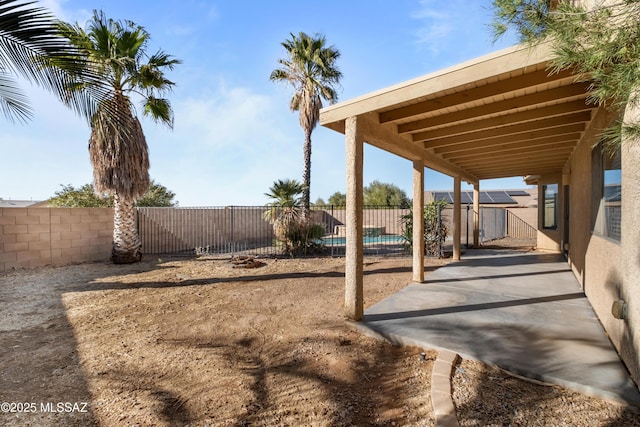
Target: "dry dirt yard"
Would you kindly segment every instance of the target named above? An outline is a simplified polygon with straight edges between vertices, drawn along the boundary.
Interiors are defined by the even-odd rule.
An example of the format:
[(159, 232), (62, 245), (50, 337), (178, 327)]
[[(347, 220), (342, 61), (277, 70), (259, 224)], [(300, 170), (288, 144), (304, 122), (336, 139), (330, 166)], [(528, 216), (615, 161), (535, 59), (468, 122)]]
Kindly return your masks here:
[[(430, 398), (430, 373), (437, 353), (428, 349), (400, 348), (356, 333), (343, 318), (344, 260), (339, 258), (297, 259), (261, 259), (264, 265), (254, 269), (236, 268), (227, 260), (201, 258), (193, 259), (149, 259), (129, 267), (100, 263), (0, 273), (0, 426), (431, 426), (435, 424)], [(454, 397), (461, 426), (509, 425), (640, 426), (638, 413), (629, 408), (553, 386), (531, 384), (477, 362), (463, 359), (454, 376)], [(365, 303), (366, 307), (403, 288), (411, 278), (411, 259), (365, 259)], [(431, 271), (447, 261), (431, 260), (427, 269)]]

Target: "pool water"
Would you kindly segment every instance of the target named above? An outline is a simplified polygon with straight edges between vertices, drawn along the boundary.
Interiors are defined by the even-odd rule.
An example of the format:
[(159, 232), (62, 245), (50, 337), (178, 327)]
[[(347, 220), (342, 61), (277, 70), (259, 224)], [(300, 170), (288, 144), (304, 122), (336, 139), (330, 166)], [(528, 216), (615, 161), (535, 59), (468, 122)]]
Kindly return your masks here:
[[(386, 243), (393, 244), (402, 244), (405, 240), (402, 236), (394, 235), (381, 235), (379, 236), (366, 236), (362, 239), (364, 244)], [(346, 237), (329, 236), (320, 239), (319, 243), (326, 245), (346, 245)]]

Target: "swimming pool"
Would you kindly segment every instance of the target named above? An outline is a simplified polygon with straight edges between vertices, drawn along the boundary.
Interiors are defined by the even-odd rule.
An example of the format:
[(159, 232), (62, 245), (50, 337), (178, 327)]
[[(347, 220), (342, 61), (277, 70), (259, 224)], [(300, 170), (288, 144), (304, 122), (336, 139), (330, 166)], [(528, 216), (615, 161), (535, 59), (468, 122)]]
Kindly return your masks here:
[[(363, 244), (402, 244), (405, 240), (402, 236), (396, 235), (380, 235), (378, 236), (363, 236)], [(326, 236), (319, 240), (319, 243), (330, 246), (339, 245), (346, 245), (346, 237), (340, 236)]]

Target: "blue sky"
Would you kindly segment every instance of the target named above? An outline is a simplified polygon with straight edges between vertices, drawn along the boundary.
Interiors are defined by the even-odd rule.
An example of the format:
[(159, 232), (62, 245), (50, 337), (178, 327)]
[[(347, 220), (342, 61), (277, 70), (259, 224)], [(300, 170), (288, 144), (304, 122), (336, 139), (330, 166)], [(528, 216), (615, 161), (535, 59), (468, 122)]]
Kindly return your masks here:
[[(160, 48), (184, 62), (167, 75), (177, 86), (169, 96), (176, 116), (173, 130), (144, 119), (142, 123), (150, 151), (151, 177), (174, 192), (180, 206), (261, 205), (268, 201), (264, 194), (276, 179), (301, 179), (303, 134), (296, 114), (288, 110), (291, 88), (269, 82), (269, 75), (285, 52), (280, 44), (293, 32), (321, 33), (343, 54), (337, 63), (343, 74), (339, 100), (346, 100), (480, 56), (515, 43), (509, 36), (493, 44), (489, 26), (491, 19), (490, 0), (326, 0), (322, 2), (239, 0), (175, 0), (133, 1), (49, 0), (39, 2), (61, 19), (85, 24), (93, 9), (102, 9), (109, 18), (133, 20), (151, 33), (150, 54)], [(22, 87), (29, 94), (36, 117), (27, 124), (12, 123), (0, 115), (0, 199), (41, 200), (52, 197), (62, 184), (82, 185), (93, 180), (86, 144), (90, 133), (88, 125), (44, 92), (27, 84)], [(313, 134), (311, 201), (345, 190), (345, 148), (343, 135), (318, 126)], [(365, 145), (364, 185), (376, 180), (397, 185), (410, 196), (412, 192), (412, 170), (410, 162)], [(424, 188), (432, 190), (452, 189), (452, 178), (427, 170)], [(481, 182), (482, 188), (523, 188), (525, 184), (518, 178)]]

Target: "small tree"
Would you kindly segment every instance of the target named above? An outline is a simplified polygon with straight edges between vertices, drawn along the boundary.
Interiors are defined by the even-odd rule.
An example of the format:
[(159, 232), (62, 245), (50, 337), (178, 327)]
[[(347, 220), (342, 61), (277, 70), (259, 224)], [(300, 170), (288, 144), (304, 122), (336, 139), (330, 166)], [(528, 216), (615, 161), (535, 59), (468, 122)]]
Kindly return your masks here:
[(305, 215), (301, 196), (304, 191), (304, 185), (295, 180), (277, 180), (265, 195), (273, 200), (267, 205), (271, 208), (264, 213), (265, 219), (272, 223), (277, 242), (283, 247), (283, 252), (288, 255), (304, 254), (318, 245), (316, 241), (324, 235), (324, 227), (311, 221), (310, 215)]
[(384, 206), (405, 208), (409, 207), (411, 202), (404, 191), (394, 184), (383, 183), (377, 180), (375, 180), (363, 188), (363, 199), (365, 205), (376, 206)]
[(346, 204), (346, 194), (344, 194), (338, 191), (337, 191), (329, 197), (328, 201), (329, 205), (340, 206), (345, 206)]
[(113, 198), (106, 194), (99, 195), (95, 192), (92, 184), (86, 184), (80, 187), (76, 188), (69, 184), (70, 185), (61, 185), (62, 189), (55, 192), (55, 196), (48, 200), (48, 205), (56, 207), (75, 207), (73, 208), (105, 207), (109, 208), (113, 207)]
[(174, 201), (175, 193), (169, 190), (164, 186), (155, 182), (156, 181), (152, 180), (149, 188), (141, 198), (136, 202), (136, 206), (141, 207), (174, 207), (178, 206), (178, 202)]
[[(77, 188), (70, 185), (62, 186), (62, 189), (56, 192), (54, 197), (48, 200), (48, 205), (58, 207), (114, 207), (113, 196), (106, 193), (102, 194), (96, 193), (92, 184), (86, 184)], [(137, 201), (136, 206), (141, 207), (174, 207), (178, 205), (174, 200), (175, 194), (162, 185), (152, 180), (149, 188), (141, 198)]]
[[(448, 226), (442, 219), (441, 213), (443, 208), (447, 206), (446, 201), (432, 201), (425, 205), (423, 212), (425, 249), (425, 253), (435, 255), (442, 256), (440, 249), (443, 245), (448, 235)], [(411, 250), (413, 245), (413, 216), (411, 212), (400, 217), (401, 226), (403, 239), (408, 250)]]

